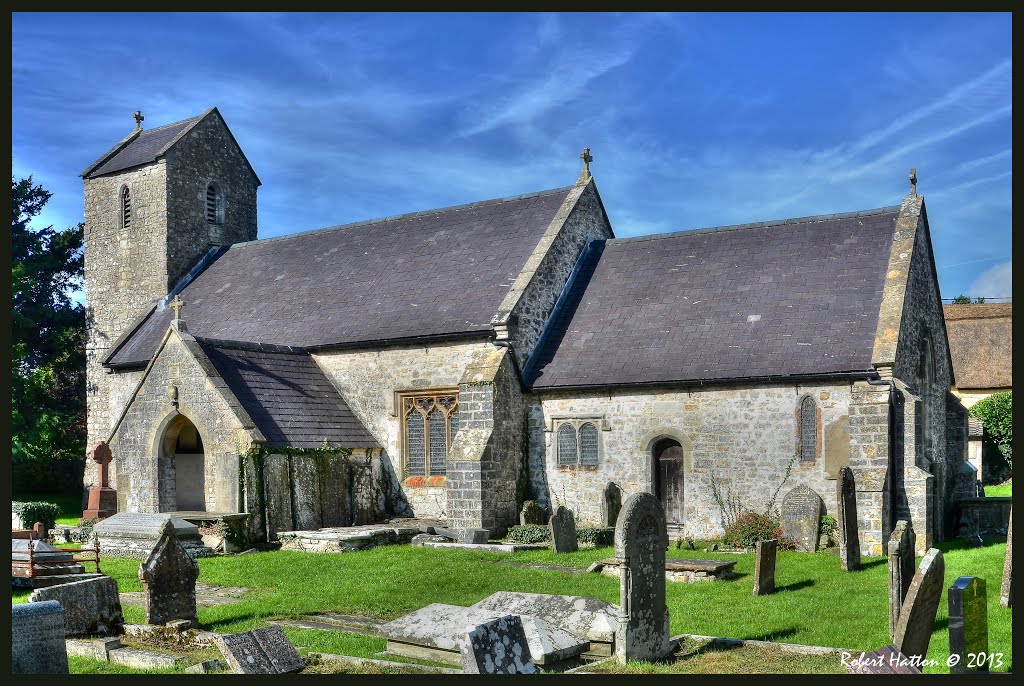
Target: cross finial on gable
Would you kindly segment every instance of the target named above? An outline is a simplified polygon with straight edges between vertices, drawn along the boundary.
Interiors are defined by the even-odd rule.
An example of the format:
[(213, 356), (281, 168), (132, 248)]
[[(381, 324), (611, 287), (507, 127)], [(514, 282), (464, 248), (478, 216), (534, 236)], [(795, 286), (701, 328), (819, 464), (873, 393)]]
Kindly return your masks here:
[(909, 177), (911, 185), (910, 194), (911, 197), (917, 197), (917, 179), (916, 168), (912, 168), (910, 171)]
[(144, 117), (140, 111), (134, 111), (133, 117), (136, 123), (136, 129), (140, 129), (142, 128), (141, 124), (144, 119)]
[(589, 147), (585, 147), (583, 151), (580, 155), (580, 157), (583, 161), (584, 164), (582, 172), (582, 175), (590, 176), (590, 172), (589, 165), (593, 158), (590, 154), (590, 150)]
[(176, 295), (174, 298), (169, 304), (172, 310), (174, 310), (174, 320), (181, 320), (181, 311), (185, 306), (185, 302)]

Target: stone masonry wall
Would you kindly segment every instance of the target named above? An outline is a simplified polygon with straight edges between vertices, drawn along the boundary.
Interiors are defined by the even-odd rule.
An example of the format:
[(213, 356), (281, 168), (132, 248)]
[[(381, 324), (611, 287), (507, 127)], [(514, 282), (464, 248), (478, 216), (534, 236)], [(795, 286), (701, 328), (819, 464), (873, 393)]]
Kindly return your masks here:
[(890, 469), (892, 431), (898, 431), (903, 422), (891, 411), (892, 391), (888, 384), (872, 385), (865, 381), (857, 381), (852, 386), (850, 404), (850, 466), (855, 481), (861, 552), (866, 555), (884, 556), (887, 538), (898, 516), (894, 517), (893, 489), (901, 478), (902, 471)]
[[(572, 509), (579, 523), (595, 524), (600, 520), (603, 488), (612, 480), (628, 494), (653, 489), (653, 445), (662, 438), (676, 439), (684, 449), (684, 510), (687, 535), (709, 537), (722, 534), (722, 515), (712, 493), (711, 481), (714, 476), (722, 488), (740, 496), (743, 507), (762, 512), (781, 480), (787, 465), (797, 452), (797, 406), (804, 395), (813, 396), (820, 413), (821, 454), (812, 464), (794, 460), (792, 470), (774, 505), (779, 509), (784, 494), (799, 484), (805, 484), (821, 495), (827, 513), (835, 514), (835, 472), (851, 459), (850, 435), (843, 429), (850, 423), (851, 383), (836, 382), (813, 385), (766, 385), (691, 389), (639, 390), (584, 393), (544, 393), (530, 408), (530, 463), (534, 489), (547, 506), (564, 505)], [(554, 441), (560, 418), (590, 418), (607, 424), (608, 430), (599, 431), (599, 465), (595, 468), (557, 466)]]

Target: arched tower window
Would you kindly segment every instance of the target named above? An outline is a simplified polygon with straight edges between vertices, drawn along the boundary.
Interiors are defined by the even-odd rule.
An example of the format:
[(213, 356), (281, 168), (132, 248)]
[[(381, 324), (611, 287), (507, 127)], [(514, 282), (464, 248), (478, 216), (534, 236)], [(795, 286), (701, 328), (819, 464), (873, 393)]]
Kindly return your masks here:
[(121, 209), (121, 227), (127, 229), (131, 227), (132, 213), (132, 209), (130, 191), (127, 186), (123, 186), (120, 193)]
[(810, 396), (805, 396), (800, 402), (798, 427), (799, 435), (799, 458), (801, 462), (812, 462), (816, 460), (818, 440), (817, 429), (817, 409), (814, 399)]
[(223, 223), (223, 200), (221, 192), (216, 184), (210, 183), (207, 188), (205, 209), (207, 222), (213, 224), (219, 225)]

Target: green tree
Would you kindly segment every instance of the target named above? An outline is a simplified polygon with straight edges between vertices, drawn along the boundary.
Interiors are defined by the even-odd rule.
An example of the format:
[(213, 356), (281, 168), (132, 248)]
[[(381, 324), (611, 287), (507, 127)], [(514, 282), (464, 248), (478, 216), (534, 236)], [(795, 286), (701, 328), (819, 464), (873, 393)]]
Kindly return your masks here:
[(960, 294), (953, 299), (953, 304), (969, 304), (972, 302), (970, 297), (964, 294)]
[(990, 441), (999, 448), (1007, 462), (1012, 468), (1012, 454), (1010, 446), (1012, 446), (1012, 391), (1006, 391), (991, 395), (972, 406), (969, 411), (969, 415), (981, 419), (984, 429), (984, 436), (986, 443)]
[(986, 301), (985, 297), (977, 297), (974, 302), (974, 303), (979, 304), (984, 304)]
[(16, 465), (51, 460), (84, 460), (86, 435), (85, 342), (85, 310), (72, 296), (83, 283), (83, 223), (60, 231), (52, 227), (34, 228), (29, 223), (42, 211), (52, 194), (29, 178), (12, 181), (12, 430), (12, 458)]

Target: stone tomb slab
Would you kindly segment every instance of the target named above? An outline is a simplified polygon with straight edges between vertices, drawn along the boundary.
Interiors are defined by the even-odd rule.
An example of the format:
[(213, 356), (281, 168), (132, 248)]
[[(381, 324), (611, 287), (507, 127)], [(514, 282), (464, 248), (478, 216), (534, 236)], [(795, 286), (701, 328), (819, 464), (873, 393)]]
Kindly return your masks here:
[[(464, 639), (468, 627), (475, 627), (510, 613), (474, 607), (457, 606), (435, 603), (380, 626), (380, 633), (388, 639), (386, 651), (391, 654), (436, 660), (452, 664), (462, 664), (460, 641)], [(520, 615), (531, 657), (536, 664), (548, 665), (574, 657), (587, 650), (590, 642), (535, 616)]]
[(609, 644), (613, 643), (617, 622), (618, 607), (605, 601), (590, 597), (514, 592), (497, 592), (470, 606), (476, 609), (490, 611), (492, 615), (513, 614), (534, 616), (585, 640)]
[[(712, 581), (732, 578), (734, 574), (733, 570), (736, 564), (736, 560), (704, 560), (680, 558), (665, 558), (666, 581), (691, 583), (703, 581)], [(603, 566), (598, 570), (604, 575), (619, 578), (618, 560), (614, 558), (607, 558), (596, 563)]]
[[(32, 552), (33, 576), (67, 575), (85, 573), (84, 565), (73, 561), (73, 553), (52, 546), (41, 540), (32, 540)], [(30, 576), (28, 566), (29, 556), (28, 547), (31, 542), (27, 539), (12, 539), (12, 577), (21, 577), (26, 578)]]
[(12, 605), (12, 651), (11, 674), (69, 674), (69, 669), (65, 641), (64, 613), (58, 601), (43, 601), (35, 603), (24, 603)]
[(124, 622), (118, 587), (116, 580), (107, 576), (38, 589), (31, 594), (29, 602), (38, 602), (52, 600), (59, 602), (64, 610), (64, 617), (66, 636), (116, 635), (120, 632)]
[(238, 674), (279, 674), (297, 672), (304, 668), (304, 662), (302, 658), (279, 626), (269, 626), (245, 632), (227, 635), (217, 635), (214, 639), (215, 644), (221, 652), (232, 672)]
[(156, 545), (166, 522), (170, 521), (179, 544), (186, 550), (190, 557), (206, 557), (215, 555), (213, 550), (204, 545), (197, 525), (168, 513), (120, 512), (96, 524), (93, 530), (100, 541), (100, 555), (121, 556), (145, 559)]

